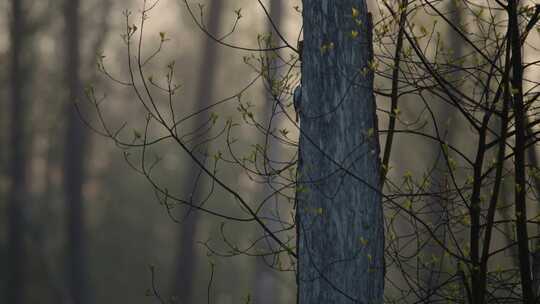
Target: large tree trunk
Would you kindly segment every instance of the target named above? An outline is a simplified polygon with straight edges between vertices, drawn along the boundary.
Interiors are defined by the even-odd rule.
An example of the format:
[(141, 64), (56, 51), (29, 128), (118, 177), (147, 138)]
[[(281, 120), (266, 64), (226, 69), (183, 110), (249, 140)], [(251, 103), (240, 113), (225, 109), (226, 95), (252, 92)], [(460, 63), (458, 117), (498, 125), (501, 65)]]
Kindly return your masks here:
[(66, 116), (67, 120), (64, 153), (64, 183), (67, 212), (67, 280), (70, 300), (74, 303), (86, 303), (85, 285), (86, 271), (84, 232), (84, 219), (82, 189), (84, 180), (84, 163), (87, 140), (87, 131), (76, 111), (73, 103), (81, 99), (80, 61), (80, 33), (79, 0), (66, 0), (64, 9), (65, 29), (65, 81), (67, 86), (68, 98), (66, 105)]
[(26, 179), (27, 163), (27, 156), (24, 145), (26, 124), (25, 115), (27, 104), (24, 87), (27, 82), (25, 64), (23, 56), (24, 52), (24, 43), (27, 33), (25, 17), (23, 10), (23, 0), (11, 0), (11, 26), (10, 30), (11, 54), (10, 74), (11, 100), (10, 146), (11, 152), (9, 163), (9, 175), (11, 182), (8, 194), (7, 219), (8, 223), (7, 266), (6, 303), (15, 304), (22, 303), (25, 290), (25, 279), (26, 252), (24, 244), (25, 233), (24, 211), (27, 200), (27, 183)]
[[(190, 213), (182, 223), (177, 257), (172, 289), (174, 294), (178, 297), (179, 302), (187, 304), (198, 303), (198, 301), (193, 299), (193, 291), (196, 281), (196, 275), (195, 270), (198, 264), (198, 260), (195, 248), (197, 227), (200, 217), (200, 213), (196, 211)], [(206, 36), (203, 48), (203, 52), (199, 69), (199, 74), (195, 99), (196, 103), (201, 110), (211, 104), (216, 81), (216, 68), (218, 61), (218, 46), (215, 41)], [(204, 20), (208, 20), (207, 29), (210, 33), (215, 34), (218, 32), (222, 17), (224, 4), (222, 0), (212, 0), (209, 9), (205, 10)], [(198, 176), (199, 168), (193, 166), (186, 176), (186, 186), (191, 187), (193, 203), (197, 205), (204, 195), (200, 194), (204, 191), (204, 183), (196, 182), (195, 185), (191, 185), (194, 176)], [(207, 118), (203, 112), (195, 117), (194, 122), (195, 127), (199, 127), (203, 125)]]
[[(373, 57), (371, 37), (371, 24), (365, 0), (303, 0), (304, 41), (302, 71), (302, 98), (300, 116), (301, 127), (297, 200), (298, 250), (298, 299), (300, 304), (323, 303), (382, 303), (384, 280), (384, 231), (380, 187), (380, 173), (379, 150), (373, 91), (373, 73), (369, 63)], [(354, 29), (359, 35), (351, 35)]]

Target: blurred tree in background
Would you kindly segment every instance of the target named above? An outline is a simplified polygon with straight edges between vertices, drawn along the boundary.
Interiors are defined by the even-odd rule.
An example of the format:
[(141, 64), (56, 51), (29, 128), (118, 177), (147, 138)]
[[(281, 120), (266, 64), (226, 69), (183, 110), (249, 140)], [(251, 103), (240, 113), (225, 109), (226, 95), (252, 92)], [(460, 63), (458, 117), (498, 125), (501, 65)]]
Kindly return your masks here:
[[(198, 302), (192, 296), (194, 278), (197, 273), (197, 253), (195, 249), (196, 244), (197, 228), (199, 221), (200, 213), (188, 208), (183, 216), (184, 220), (182, 226), (178, 251), (177, 266), (176, 271), (172, 280), (171, 292), (176, 295), (180, 303), (194, 303)], [(206, 38), (203, 47), (203, 54), (200, 63), (198, 79), (196, 85), (196, 92), (195, 99), (200, 109), (204, 109), (210, 106), (214, 96), (215, 86), (217, 82), (217, 68), (219, 60), (217, 46), (210, 38)], [(196, 165), (192, 165), (190, 170), (186, 172), (183, 183), (191, 186), (190, 195), (190, 201), (195, 202), (205, 199), (202, 194), (207, 184), (207, 179)], [(210, 33), (218, 33), (221, 25), (223, 6), (224, 2), (219, 0), (209, 3), (209, 13), (207, 17), (207, 26)], [(201, 162), (206, 162), (204, 155), (208, 152), (210, 143), (201, 143), (198, 153), (203, 154), (197, 156)], [(205, 116), (197, 115), (193, 122), (194, 128), (204, 128), (207, 122)]]
[(27, 225), (25, 221), (24, 213), (28, 205), (27, 158), (27, 131), (26, 115), (29, 97), (26, 89), (30, 80), (30, 67), (31, 63), (27, 61), (32, 55), (27, 53), (31, 47), (28, 42), (30, 41), (30, 33), (29, 22), (26, 17), (24, 1), (12, 0), (11, 5), (12, 16), (10, 27), (10, 82), (11, 118), (9, 142), (10, 152), (8, 173), (10, 180), (10, 185), (7, 197), (7, 253), (5, 267), (7, 275), (6, 292), (6, 303), (23, 303), (26, 281), (26, 248), (24, 240), (26, 236)]
[(80, 77), (81, 56), (80, 51), (80, 19), (79, 12), (81, 3), (77, 0), (65, 2), (64, 6), (65, 46), (65, 82), (67, 87), (66, 118), (67, 116), (66, 133), (64, 148), (64, 170), (63, 174), (67, 215), (67, 266), (67, 273), (66, 280), (68, 286), (70, 302), (86, 304), (86, 280), (87, 274), (85, 252), (86, 243), (85, 226), (85, 220), (83, 204), (82, 189), (85, 178), (84, 161), (88, 143), (87, 130), (74, 109), (72, 102), (81, 100), (82, 84)]

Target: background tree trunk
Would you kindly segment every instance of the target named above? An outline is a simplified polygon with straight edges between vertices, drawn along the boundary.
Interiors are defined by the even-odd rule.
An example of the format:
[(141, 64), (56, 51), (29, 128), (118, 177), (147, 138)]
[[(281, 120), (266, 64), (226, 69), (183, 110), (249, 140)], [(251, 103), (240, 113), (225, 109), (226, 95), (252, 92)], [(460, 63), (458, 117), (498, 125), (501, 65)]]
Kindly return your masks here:
[[(431, 177), (432, 192), (440, 194), (427, 200), (429, 213), (427, 221), (434, 226), (433, 236), (445, 244), (448, 231), (449, 220), (446, 208), (449, 199), (446, 194), (452, 182), (448, 165), (444, 152), (439, 145), (433, 145), (433, 159), (436, 165)], [(429, 264), (427, 271), (422, 280), (425, 285), (425, 293), (422, 299), (428, 302), (441, 300), (440, 290), (442, 282), (446, 281), (444, 268), (450, 261), (444, 258), (444, 249), (435, 241), (429, 240), (425, 248), (426, 259), (437, 258), (439, 262)], [(457, 145), (456, 141), (460, 136), (461, 130), (455, 126), (466, 125), (459, 123), (460, 117), (455, 107), (439, 99), (436, 104), (440, 105), (437, 110), (438, 116), (437, 126), (441, 139), (452, 145)], [(458, 33), (448, 26), (447, 33), (448, 41), (446, 48), (453, 53), (448, 55), (451, 62), (454, 64), (464, 57), (464, 43)], [(448, 11), (448, 17), (451, 23), (461, 28), (463, 9), (457, 1), (449, 1), (447, 5)], [(458, 89), (462, 88), (462, 70), (456, 68), (448, 73), (447, 79)], [(455, 155), (448, 155), (449, 159)]]
[[(382, 303), (384, 280), (384, 239), (383, 218), (380, 189), (380, 171), (379, 150), (373, 91), (373, 71), (368, 67), (373, 55), (371, 40), (371, 26), (365, 1), (357, 0), (333, 1), (329, 0), (303, 0), (304, 42), (302, 70), (302, 99), (300, 119), (301, 128), (297, 201), (298, 251), (298, 299), (300, 304), (321, 303)], [(353, 30), (358, 32), (357, 36), (350, 35)]]
[(88, 136), (87, 131), (76, 110), (73, 103), (81, 100), (80, 59), (80, 19), (79, 12), (80, 4), (79, 0), (66, 0), (64, 9), (65, 35), (65, 81), (67, 86), (68, 98), (65, 107), (67, 121), (64, 151), (64, 183), (67, 214), (67, 232), (68, 236), (67, 247), (67, 281), (70, 300), (74, 303), (87, 303), (85, 289), (87, 273), (86, 271), (84, 230), (85, 226), (82, 189), (85, 177), (84, 162)]
[(26, 121), (25, 117), (27, 102), (24, 90), (28, 81), (26, 68), (24, 59), (25, 47), (24, 43), (27, 38), (27, 25), (23, 8), (24, 1), (18, 0), (11, 0), (11, 19), (10, 40), (11, 44), (10, 57), (10, 70), (11, 101), (10, 148), (11, 152), (8, 172), (11, 183), (8, 192), (7, 220), (8, 224), (7, 257), (7, 266), (6, 303), (18, 304), (23, 302), (26, 279), (25, 275), (26, 253), (24, 242), (26, 234), (24, 211), (27, 203), (27, 154), (25, 150), (26, 134)]
[[(255, 265), (255, 272), (254, 303), (263, 304), (279, 303), (279, 295), (277, 291), (276, 283), (277, 275), (265, 261), (264, 256), (257, 259)], [(274, 98), (268, 91), (268, 89), (272, 90), (272, 82), (281, 78), (280, 71), (278, 70), (279, 60), (273, 58), (274, 52), (279, 54), (279, 50), (274, 51), (270, 51), (265, 54), (268, 59), (268, 74), (269, 78), (266, 85), (263, 89), (264, 102), (262, 114), (263, 119), (261, 120), (264, 128), (267, 128), (268, 132), (279, 126), (280, 121), (274, 111), (280, 108), (276, 106)], [(284, 31), (281, 26), (284, 12), (282, 0), (274, 0), (270, 2), (270, 18), (267, 31), (271, 36), (271, 43), (275, 42), (279, 45), (279, 37), (275, 31), (274, 26), (280, 31)], [(279, 161), (284, 152), (280, 143), (273, 139), (272, 135), (267, 134), (268, 139), (263, 137), (263, 148), (267, 142), (265, 160), (266, 167), (270, 168), (275, 167), (275, 161)], [(272, 185), (273, 178), (269, 177), (267, 183), (263, 184), (260, 197), (261, 200), (274, 193), (276, 185)], [(272, 217), (271, 213), (268, 207), (274, 207), (275, 205), (271, 203), (267, 203), (263, 211), (264, 217)], [(274, 230), (275, 223), (269, 221), (267, 224)], [(269, 251), (273, 249), (266, 246), (260, 250)], [(280, 229), (275, 226), (275, 230)], [(271, 255), (268, 259), (273, 259)], [(274, 44), (268, 45), (273, 46)]]
[[(189, 212), (182, 223), (180, 237), (176, 270), (174, 275), (172, 291), (177, 296), (180, 303), (198, 303), (193, 298), (193, 294), (196, 284), (196, 275), (195, 270), (198, 265), (198, 259), (195, 247), (197, 228), (200, 217), (200, 212), (195, 211)], [(208, 37), (205, 37), (203, 49), (203, 54), (200, 60), (199, 73), (195, 97), (196, 103), (200, 110), (210, 105), (213, 99), (217, 75), (218, 55), (217, 51), (218, 47), (217, 43)], [(218, 32), (222, 17), (224, 4), (222, 0), (213, 0), (204, 13), (204, 20), (208, 21), (205, 25), (210, 33), (215, 34)], [(198, 204), (203, 197), (204, 185), (204, 177), (199, 175), (199, 169), (194, 165), (186, 175), (185, 181), (185, 185), (189, 185), (194, 204)], [(207, 112), (203, 112), (194, 118), (194, 125), (196, 128), (202, 126), (206, 120), (206, 116)], [(194, 185), (190, 184), (195, 176), (200, 176), (198, 180)], [(199, 153), (199, 151), (194, 151), (194, 153)]]

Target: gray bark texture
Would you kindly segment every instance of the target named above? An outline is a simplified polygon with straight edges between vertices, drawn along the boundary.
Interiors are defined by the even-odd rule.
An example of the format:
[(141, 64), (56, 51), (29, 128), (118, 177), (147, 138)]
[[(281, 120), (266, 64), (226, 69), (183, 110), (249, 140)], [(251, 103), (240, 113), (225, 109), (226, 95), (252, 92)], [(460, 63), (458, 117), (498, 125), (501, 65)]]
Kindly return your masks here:
[[(298, 304), (327, 303), (382, 303), (384, 283), (384, 232), (380, 185), (380, 172), (379, 149), (373, 91), (373, 72), (368, 66), (373, 57), (371, 37), (371, 24), (365, 0), (303, 0), (304, 39), (302, 73), (302, 98), (300, 116), (300, 131), (297, 206), (298, 246)], [(354, 31), (358, 32), (357, 36), (350, 34)]]

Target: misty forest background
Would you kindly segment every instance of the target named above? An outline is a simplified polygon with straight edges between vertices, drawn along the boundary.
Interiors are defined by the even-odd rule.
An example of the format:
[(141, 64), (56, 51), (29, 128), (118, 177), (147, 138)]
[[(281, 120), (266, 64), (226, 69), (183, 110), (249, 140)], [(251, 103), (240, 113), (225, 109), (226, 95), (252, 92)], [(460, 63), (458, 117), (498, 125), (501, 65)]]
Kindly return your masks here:
[[(10, 33), (13, 10), (11, 1), (1, 1), (0, 52), (1, 97), (0, 124), (0, 212), (3, 226), (0, 230), (0, 278), (3, 293), (1, 302), (5, 300), (8, 265), (14, 262), (7, 258), (8, 191), (13, 151), (10, 147), (11, 130), (16, 127), (22, 142), (23, 166), (16, 169), (25, 172), (24, 182), (23, 227), (25, 254), (24, 261), (25, 303), (61, 303), (70, 287), (67, 265), (68, 219), (65, 174), (66, 161), (78, 161), (70, 155), (80, 153), (84, 159), (82, 198), (81, 203), (83, 207), (84, 231), (80, 245), (85, 249), (79, 263), (84, 264), (84, 282), (91, 303), (147, 303), (150, 299), (144, 295), (151, 286), (149, 265), (155, 265), (157, 283), (164, 295), (174, 295), (188, 283), (193, 289), (194, 304), (206, 298), (210, 267), (206, 249), (196, 242), (209, 240), (218, 234), (221, 221), (205, 215), (197, 216), (196, 224), (189, 226), (173, 222), (156, 199), (151, 186), (128, 166), (121, 151), (109, 140), (97, 135), (81, 124), (77, 127), (70, 115), (76, 116), (70, 92), (70, 80), (79, 72), (81, 83), (76, 98), (85, 101), (84, 89), (92, 84), (99, 95), (106, 94), (108, 99), (105, 114), (110, 121), (141, 125), (146, 117), (133, 106), (133, 94), (100, 74), (96, 66), (96, 54), (104, 55), (108, 70), (122, 78), (126, 75), (126, 49), (121, 37), (125, 29), (124, 10), (131, 10), (136, 18), (142, 7), (142, 1), (123, 1), (101, 0), (81, 1), (78, 16), (80, 34), (74, 38), (63, 1), (19, 1), (25, 25), (13, 30), (19, 38), (22, 72), (16, 84), (20, 88), (22, 109), (18, 117), (13, 116), (10, 63), (12, 59)], [(253, 70), (243, 62), (244, 53), (217, 46), (209, 41), (196, 26), (179, 1), (162, 1), (151, 14), (146, 31), (146, 42), (151, 50), (160, 43), (160, 32), (166, 33), (167, 45), (150, 68), (162, 75), (167, 64), (174, 60), (180, 72), (177, 76), (182, 88), (178, 95), (183, 111), (190, 112), (199, 107), (196, 100), (222, 98), (233, 94), (255, 76)], [(216, 303), (237, 303), (260, 285), (268, 301), (289, 302), (294, 298), (294, 276), (273, 272), (268, 274), (257, 259), (240, 257), (222, 260), (212, 259), (216, 264), (213, 292)], [(206, 4), (217, 33), (228, 31), (236, 18), (235, 10), (241, 8), (245, 13), (232, 40), (257, 46), (257, 34), (267, 31), (269, 24), (263, 21), (263, 14), (252, 1), (210, 1)], [(195, 172), (187, 157), (171, 144), (156, 152), (163, 160), (161, 177), (182, 192), (192, 192)], [(300, 2), (274, 3), (274, 10), (291, 36), (296, 34), (301, 17), (293, 8)], [(255, 195), (260, 190), (246, 177), (230, 171), (230, 179), (240, 188)], [(80, 56), (78, 67), (70, 66), (68, 44), (69, 39), (80, 39)], [(240, 240), (255, 236), (256, 227), (248, 225), (232, 225), (233, 235)], [(256, 84), (245, 94), (256, 103), (264, 98), (263, 84)], [(67, 128), (75, 128), (83, 142), (74, 141), (66, 148)], [(256, 133), (248, 130), (244, 136), (247, 143), (260, 141)], [(181, 259), (193, 269), (178, 270)], [(88, 120), (95, 122), (95, 113), (88, 109)], [(236, 106), (229, 108), (231, 116)]]
[[(81, 115), (92, 125), (98, 125), (96, 111), (83, 102), (90, 90), (103, 99), (101, 112), (116, 129), (126, 122), (125, 137), (138, 137), (145, 124), (145, 115), (132, 92), (100, 72), (98, 62), (119, 79), (125, 79), (127, 74), (126, 44), (121, 36), (126, 29), (124, 10), (130, 10), (137, 24), (143, 0), (84, 0), (76, 7), (59, 0), (4, 1), (0, 2), (0, 220), (0, 263), (1, 303), (13, 292), (7, 276), (8, 269), (22, 265), (24, 303), (68, 303), (74, 289), (81, 291), (82, 303), (149, 303), (152, 292), (152, 268), (160, 295), (190, 303), (201, 303), (207, 300), (209, 278), (215, 264), (210, 293), (212, 303), (244, 303), (250, 299), (255, 303), (293, 303), (297, 297), (294, 272), (269, 269), (263, 258), (246, 256), (220, 257), (211, 254), (203, 243), (210, 242), (214, 248), (228, 250), (221, 233), (223, 220), (203, 213), (186, 213), (186, 209), (174, 208), (172, 216), (156, 197), (149, 182), (131, 168), (122, 149), (84, 124)], [(146, 24), (144, 41), (148, 55), (165, 40), (160, 53), (146, 68), (155, 79), (164, 78), (169, 64), (174, 61), (177, 81), (181, 86), (175, 95), (175, 102), (182, 113), (192, 113), (211, 103), (237, 93), (259, 75), (244, 59), (258, 53), (224, 47), (215, 43), (200, 30), (186, 10), (183, 1), (162, 0), (150, 13)], [(258, 48), (260, 35), (274, 32), (256, 0), (207, 0), (204, 4), (204, 19), (210, 31), (219, 37), (229, 32), (241, 15), (227, 43)], [(176, 145), (165, 143), (152, 148), (152, 155), (160, 159), (154, 178), (179, 193), (194, 193), (194, 187), (212, 187)], [(425, 174), (440, 157), (440, 147), (418, 137), (402, 135), (395, 139), (389, 178)], [(264, 1), (281, 34), (295, 46), (300, 33), (302, 19), (299, 0)], [(445, 104), (434, 99), (433, 108), (445, 129), (441, 132), (467, 155), (473, 155), (476, 147), (469, 145), (468, 132)], [(269, 192), (268, 185), (255, 182), (242, 169), (231, 166), (220, 172), (222, 178), (248, 198), (259, 199)], [(265, 120), (272, 114), (267, 86), (260, 78), (242, 93), (242, 98), (251, 102), (256, 119)], [(250, 244), (262, 231), (255, 223), (230, 223), (226, 225), (227, 240), (242, 247)], [(264, 142), (264, 134), (253, 128), (237, 128), (235, 135), (248, 156), (254, 144)], [(400, 105), (401, 123), (414, 122), (423, 108), (405, 96)], [(216, 190), (206, 203), (235, 215), (236, 203)], [(214, 109), (220, 119), (241, 119), (242, 113), (234, 101)], [(457, 53), (467, 50), (445, 25), (438, 28), (444, 40)], [(13, 240), (7, 225), (17, 226), (21, 250), (17, 256), (8, 256), (8, 247)], [(299, 134), (287, 118), (282, 116), (274, 127), (291, 133), (285, 134), (295, 142)], [(295, 158), (295, 147), (277, 145), (271, 153), (282, 159)], [(211, 143), (210, 154), (228, 149), (222, 139)], [(376, 21), (380, 3), (371, 0), (368, 5)], [(386, 98), (378, 98), (378, 109), (387, 111), (390, 103)], [(278, 207), (283, 214), (291, 214), (294, 206), (283, 204)], [(297, 56), (292, 50), (284, 49), (278, 52), (284, 58)], [(414, 22), (430, 24), (429, 16), (419, 16)], [(540, 76), (537, 68), (528, 71), (530, 80)], [(379, 115), (379, 125), (388, 125), (387, 115)], [(10, 206), (14, 200), (22, 209), (14, 212)], [(387, 80), (376, 78), (376, 86), (384, 86)], [(80, 116), (75, 110), (74, 101), (80, 104)], [(18, 184), (18, 194), (13, 196), (11, 189)], [(13, 62), (18, 62), (19, 69), (13, 70)], [(459, 13), (448, 15), (459, 20)], [(298, 79), (299, 68), (292, 73)], [(525, 56), (538, 56), (534, 51)]]

